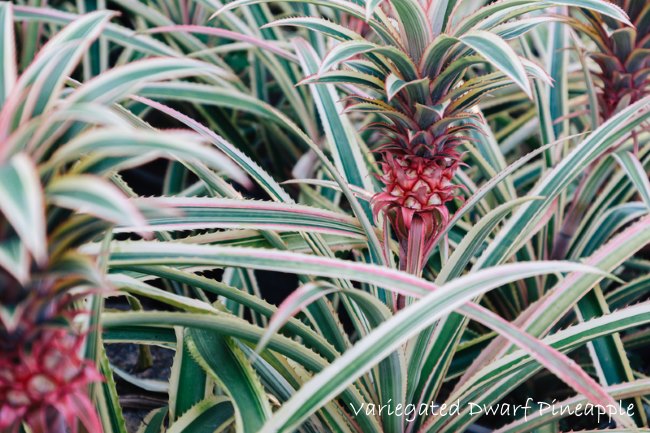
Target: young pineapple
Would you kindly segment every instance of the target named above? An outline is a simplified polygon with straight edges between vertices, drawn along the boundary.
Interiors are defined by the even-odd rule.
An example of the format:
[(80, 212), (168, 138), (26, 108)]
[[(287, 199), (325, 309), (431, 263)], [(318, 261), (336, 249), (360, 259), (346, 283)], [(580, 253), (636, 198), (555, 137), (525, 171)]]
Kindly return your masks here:
[(2, 304), (9, 306), (15, 303), (15, 293), (20, 292), (27, 297), (20, 302), (11, 320), (0, 321), (0, 431), (17, 431), (21, 422), (25, 422), (33, 432), (64, 432), (65, 425), (74, 426), (76, 417), (81, 419), (86, 427), (92, 431), (101, 431), (101, 425), (87, 394), (87, 385), (103, 379), (92, 362), (83, 358), (84, 335), (74, 329), (71, 322), (80, 313), (69, 307), (72, 298), (64, 295), (57, 301), (56, 288), (48, 281), (39, 282), (25, 288), (0, 268), (0, 279), (3, 283)]
[(650, 94), (650, 3), (636, 0), (614, 0), (613, 2), (622, 8), (628, 15), (634, 27), (626, 25), (596, 12), (587, 10), (583, 11), (589, 26), (578, 24), (577, 28), (582, 31), (594, 41), (598, 50), (590, 53), (590, 57), (598, 64), (599, 68), (594, 74), (598, 79), (596, 83), (598, 90), (599, 114), (602, 121), (607, 120), (620, 110)]
[(407, 266), (409, 259), (409, 242), (424, 242), (423, 249), (430, 250), (449, 220), (449, 213), (447, 203), (458, 197), (459, 186), (453, 183), (453, 177), (459, 165), (460, 155), (457, 148), (461, 140), (468, 138), (460, 134), (472, 125), (458, 125), (454, 130), (457, 135), (448, 134), (444, 130), (441, 135), (436, 134), (435, 121), (430, 124), (424, 124), (418, 132), (400, 130), (396, 125), (377, 125), (376, 128), (385, 130), (388, 142), (382, 145), (379, 151), (381, 158), (379, 165), (382, 175), (378, 177), (384, 185), (384, 190), (374, 196), (372, 201), (374, 214), (384, 211), (391, 223), (400, 241), (402, 253), (402, 267), (414, 273), (418, 273), (423, 263), (415, 256), (411, 256), (411, 270)]

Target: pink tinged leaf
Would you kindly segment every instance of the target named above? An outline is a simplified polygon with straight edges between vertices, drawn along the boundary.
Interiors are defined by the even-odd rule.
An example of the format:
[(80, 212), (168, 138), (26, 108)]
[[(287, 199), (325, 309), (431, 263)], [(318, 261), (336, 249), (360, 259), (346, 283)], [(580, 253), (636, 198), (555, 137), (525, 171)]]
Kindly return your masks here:
[[(546, 293), (544, 297), (524, 311), (515, 322), (521, 329), (528, 330), (535, 325), (539, 325), (541, 317), (549, 310), (554, 310), (558, 303), (559, 299), (564, 297), (569, 289), (583, 276), (577, 272), (569, 275), (555, 286), (552, 290)], [(650, 225), (650, 216), (647, 216), (621, 233), (584, 261), (584, 265), (597, 266), (604, 258), (612, 255), (623, 245), (647, 232)], [(510, 349), (501, 336), (491, 342), (481, 353), (479, 357), (461, 378), (456, 388), (467, 382), (480, 366), (505, 354)], [(534, 335), (546, 336), (550, 330), (567, 311), (556, 311), (553, 315), (556, 319), (549, 322), (544, 322), (544, 327), (537, 330)], [(593, 279), (595, 285), (604, 274), (594, 274)], [(585, 293), (575, 298), (576, 303)]]
[[(511, 342), (530, 354), (533, 358), (577, 392), (583, 395), (592, 403), (603, 407), (613, 406), (618, 408), (618, 404), (607, 392), (603, 387), (586, 373), (575, 361), (538, 339), (533, 337), (489, 310), (476, 304), (470, 303), (463, 305), (459, 310), (471, 318), (496, 331)], [(628, 415), (617, 413), (613, 417), (619, 424), (628, 428), (635, 429), (636, 425)]]
[(212, 27), (196, 25), (173, 25), (159, 27), (147, 30), (147, 33), (167, 33), (176, 32), (195, 33), (209, 35), (248, 43), (259, 48), (273, 53), (290, 61), (297, 62), (297, 59), (295, 55), (279, 47), (274, 43), (257, 37), (236, 32), (230, 30)]
[(282, 303), (272, 317), (264, 334), (259, 341), (255, 351), (261, 353), (275, 333), (279, 331), (289, 319), (315, 301), (329, 294), (339, 291), (340, 289), (332, 284), (324, 281), (311, 282), (301, 286), (290, 294)]
[[(132, 95), (131, 99), (142, 103), (162, 112), (183, 123), (211, 141), (213, 143), (218, 143), (220, 149), (232, 159), (233, 155), (238, 156), (244, 156), (244, 154), (224, 139), (200, 123), (170, 107), (147, 98)], [(252, 183), (248, 177), (239, 178), (237, 180), (247, 189), (252, 189)], [(236, 163), (241, 166), (237, 159), (234, 159)]]

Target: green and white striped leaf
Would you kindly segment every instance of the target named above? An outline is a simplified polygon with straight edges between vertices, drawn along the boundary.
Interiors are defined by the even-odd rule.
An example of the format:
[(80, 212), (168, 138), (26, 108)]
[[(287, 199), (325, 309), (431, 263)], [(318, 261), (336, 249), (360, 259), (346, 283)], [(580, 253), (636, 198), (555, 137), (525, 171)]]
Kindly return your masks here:
[[(167, 132), (163, 134), (144, 130), (128, 130), (109, 128), (88, 131), (58, 149), (47, 163), (48, 168), (54, 168), (58, 165), (77, 160), (81, 155), (96, 154), (113, 157), (137, 157), (141, 158), (143, 154), (149, 154), (153, 157), (170, 155), (181, 160), (194, 160), (201, 161), (213, 169), (223, 170), (234, 179), (245, 186), (250, 186), (250, 181), (244, 172), (228, 158), (203, 144), (201, 138), (195, 134), (188, 132)], [(141, 159), (137, 160), (141, 163)]]
[(133, 199), (133, 203), (141, 209), (147, 220), (146, 227), (138, 227), (126, 226), (116, 229), (116, 232), (142, 230), (146, 228), (165, 231), (219, 228), (262, 228), (270, 230), (303, 231), (307, 232), (311, 231), (348, 236), (358, 238), (364, 238), (364, 232), (354, 218), (342, 213), (324, 210), (309, 206), (277, 202), (213, 198), (196, 198), (162, 197)]
[(229, 399), (222, 397), (208, 397), (198, 403), (180, 417), (166, 429), (165, 433), (206, 433), (221, 432), (225, 430), (228, 425), (232, 423), (234, 416), (233, 406)]
[(219, 383), (231, 397), (232, 403), (235, 407), (235, 412), (237, 431), (245, 433), (257, 433), (266, 420), (272, 414), (268, 399), (256, 374), (246, 357), (231, 338), (203, 330), (190, 329), (185, 333), (189, 339), (188, 344), (189, 349), (197, 361), (211, 377)]
[(138, 210), (124, 195), (118, 188), (99, 177), (88, 175), (68, 175), (55, 179), (47, 184), (45, 193), (47, 201), (61, 207), (92, 215), (103, 220), (124, 225), (134, 225), (140, 227), (144, 227), (146, 223), (143, 217)]
[(532, 92), (526, 71), (519, 57), (509, 45), (500, 37), (492, 33), (484, 31), (477, 30), (464, 34), (458, 38), (461, 42), (489, 61), (490, 63), (509, 77), (532, 99)]
[(11, 2), (2, 2), (0, 5), (0, 32), (3, 36), (0, 45), (0, 68), (2, 68), (2, 79), (0, 79), (0, 111), (8, 96), (11, 92), (17, 81), (17, 73), (14, 30), (13, 11)]
[(650, 181), (647, 172), (639, 160), (634, 154), (627, 152), (618, 152), (613, 155), (625, 171), (637, 189), (646, 206), (650, 209)]
[(47, 247), (43, 190), (37, 170), (33, 162), (25, 154), (18, 154), (0, 166), (0, 210), (21, 239), (27, 249), (38, 263), (44, 265), (47, 259)]

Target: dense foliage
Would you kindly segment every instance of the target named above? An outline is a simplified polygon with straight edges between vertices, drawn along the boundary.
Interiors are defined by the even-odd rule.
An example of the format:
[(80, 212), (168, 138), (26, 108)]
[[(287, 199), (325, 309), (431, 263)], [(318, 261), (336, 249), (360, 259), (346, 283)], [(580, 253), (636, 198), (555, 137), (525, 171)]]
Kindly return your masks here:
[[(643, 431), (649, 427), (650, 265), (650, 3), (632, 0), (150, 0), (17, 0), (0, 6), (0, 431), (34, 433), (75, 431), (127, 433), (137, 418), (141, 433), (208, 432), (553, 432), (579, 430)], [(171, 371), (150, 378), (138, 373), (154, 365)], [(136, 356), (138, 364), (126, 372), (123, 357)]]

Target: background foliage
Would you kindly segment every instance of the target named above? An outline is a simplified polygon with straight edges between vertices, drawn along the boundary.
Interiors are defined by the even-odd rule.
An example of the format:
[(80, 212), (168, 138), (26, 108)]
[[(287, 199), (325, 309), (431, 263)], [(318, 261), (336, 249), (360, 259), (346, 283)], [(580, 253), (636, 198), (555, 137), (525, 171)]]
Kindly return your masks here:
[[(0, 339), (0, 428), (28, 431), (65, 431), (66, 426), (120, 433), (146, 408), (138, 432), (361, 432), (552, 431), (648, 428), (649, 256), (650, 5), (634, 0), (369, 1), (163, 0), (0, 1)], [(429, 190), (425, 202), (442, 212), (434, 225), (410, 225), (375, 203), (382, 193), (392, 197), (400, 167), (387, 168), (388, 155), (424, 155), (436, 145), (459, 163), (445, 168), (455, 192), (438, 204)], [(495, 415), (471, 413), (469, 405), (525, 404), (528, 398), (559, 404), (632, 404), (633, 415), (573, 417), (550, 411)], [(460, 411), (446, 416), (392, 417), (381, 405), (418, 405), (459, 403)], [(76, 341), (64, 350), (47, 339), (54, 328)], [(54, 368), (36, 355), (40, 350), (58, 357)], [(64, 365), (75, 371), (75, 382), (59, 377)], [(122, 358), (137, 356), (137, 367), (128, 371)], [(155, 373), (161, 366), (171, 367), (169, 377)], [(429, 208), (415, 210), (416, 218), (432, 214)], [(397, 209), (415, 209), (404, 199)]]

